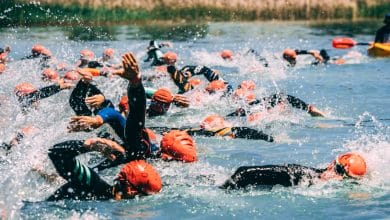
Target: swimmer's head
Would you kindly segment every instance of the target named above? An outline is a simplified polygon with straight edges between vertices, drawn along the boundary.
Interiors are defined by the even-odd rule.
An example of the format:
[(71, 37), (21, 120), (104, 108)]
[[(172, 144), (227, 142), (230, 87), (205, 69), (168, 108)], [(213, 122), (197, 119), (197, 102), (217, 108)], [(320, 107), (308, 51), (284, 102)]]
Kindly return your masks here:
[(297, 55), (295, 51), (296, 50), (289, 49), (285, 49), (283, 52), (283, 58), (287, 61), (292, 65), (295, 65), (296, 63), (296, 59)]
[(103, 59), (106, 60), (112, 59), (114, 56), (114, 49), (112, 48), (106, 48), (103, 52)]
[(366, 174), (367, 168), (366, 163), (363, 157), (357, 153), (353, 152), (348, 152), (337, 157), (335, 161), (335, 164), (334, 169), (337, 174), (344, 177), (360, 178), (364, 176)]
[(59, 74), (54, 70), (47, 68), (48, 69), (44, 69), (42, 73), (42, 80), (47, 81), (57, 81), (59, 78)]
[(216, 130), (224, 128), (228, 126), (224, 118), (218, 115), (210, 115), (203, 119), (203, 120), (200, 125), (200, 127), (206, 130)]
[(236, 89), (233, 94), (233, 99), (238, 100), (243, 100), (247, 102), (248, 103), (255, 101), (256, 98), (254, 93), (251, 91), (246, 89), (240, 88), (238, 89)]
[(77, 71), (72, 71), (74, 70), (70, 71), (69, 71), (65, 73), (64, 78), (65, 80), (72, 81), (77, 81), (79, 79), (79, 75)]
[(171, 104), (173, 100), (173, 96), (169, 89), (165, 88), (160, 88), (154, 93), (151, 100), (151, 105), (150, 103), (149, 109), (156, 113), (160, 114), (164, 114), (169, 110), (170, 104)]
[(161, 156), (163, 160), (176, 160), (186, 162), (195, 162), (197, 159), (195, 144), (191, 136), (189, 136), (186, 131), (172, 130), (164, 135), (161, 141), (160, 147), (161, 151)]
[(91, 50), (83, 49), (85, 50), (81, 50), (80, 53), (80, 60), (88, 62), (89, 61), (93, 60), (94, 58), (94, 54)]
[(223, 58), (225, 60), (232, 60), (233, 58), (233, 52), (230, 50), (223, 50), (220, 55), (222, 59)]
[(166, 52), (163, 56), (164, 57), (162, 57), (164, 61), (167, 65), (171, 65), (175, 64), (178, 58), (177, 54), (173, 52), (169, 51), (170, 52)]
[(159, 174), (152, 165), (151, 165), (144, 160), (134, 160), (124, 165), (120, 171), (115, 181), (113, 193), (117, 200), (121, 199), (132, 198), (137, 195), (148, 195), (155, 194), (161, 191), (162, 186), (162, 182)]
[(43, 46), (40, 44), (37, 44), (33, 45), (33, 46), (31, 50), (31, 52), (33, 56), (37, 56), (41, 55), (43, 50), (45, 49), (44, 46)]
[(227, 84), (222, 80), (215, 80), (211, 82), (206, 86), (205, 90), (206, 89), (209, 93), (213, 93), (226, 90), (227, 88)]
[(255, 82), (254, 82), (251, 80), (246, 80), (242, 82), (239, 86), (239, 88), (250, 90), (255, 90), (256, 86)]

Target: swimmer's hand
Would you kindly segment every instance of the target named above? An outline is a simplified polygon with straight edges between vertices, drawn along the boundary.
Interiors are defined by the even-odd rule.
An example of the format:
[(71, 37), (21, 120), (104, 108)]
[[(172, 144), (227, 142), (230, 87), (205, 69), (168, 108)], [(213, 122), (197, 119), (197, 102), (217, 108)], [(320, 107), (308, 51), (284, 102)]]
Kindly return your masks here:
[(114, 161), (117, 157), (115, 156), (115, 152), (118, 152), (122, 154), (125, 154), (125, 149), (117, 143), (111, 140), (102, 138), (91, 138), (84, 141), (84, 147), (92, 151), (96, 151), (102, 153), (104, 156), (112, 161)]
[(173, 101), (175, 105), (182, 107), (188, 107), (190, 105), (190, 101), (189, 100), (186, 96), (178, 94), (175, 94), (173, 98)]
[(102, 116), (76, 116), (72, 117), (70, 122), (68, 126), (69, 132), (88, 131), (92, 130), (90, 129), (95, 129), (99, 127), (104, 123), (102, 118), (100, 117)]
[(129, 82), (131, 86), (136, 86), (140, 84), (141, 82), (141, 77), (139, 67), (137, 61), (134, 56), (131, 52), (128, 53), (123, 55), (122, 57), (123, 71), (116, 71), (115, 74), (130, 81), (131, 82)]
[(73, 84), (72, 83), (64, 82), (66, 81), (62, 78), (63, 79), (58, 80), (58, 82), (57, 82), (61, 90), (62, 89), (69, 89), (73, 87)]
[(85, 103), (94, 108), (100, 108), (103, 103), (104, 103), (105, 97), (103, 95), (99, 94), (97, 95), (96, 95), (85, 98)]
[(309, 54), (310, 54), (320, 63), (322, 63), (324, 60), (322, 56), (320, 55), (319, 51), (315, 50), (311, 50), (307, 52), (309, 52)]
[(311, 116), (316, 117), (325, 117), (325, 113), (322, 112), (314, 106), (313, 105), (309, 105), (308, 108), (308, 112)]

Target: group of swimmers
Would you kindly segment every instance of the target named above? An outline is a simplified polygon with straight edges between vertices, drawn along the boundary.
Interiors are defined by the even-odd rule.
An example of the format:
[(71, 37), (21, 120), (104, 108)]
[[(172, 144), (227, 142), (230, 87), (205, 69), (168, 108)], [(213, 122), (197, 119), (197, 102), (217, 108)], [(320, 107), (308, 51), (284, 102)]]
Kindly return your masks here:
[[(68, 102), (77, 116), (72, 117), (68, 127), (71, 132), (95, 130), (106, 123), (113, 128), (113, 132), (99, 132), (97, 136), (83, 140), (69, 140), (54, 145), (47, 152), (59, 176), (68, 181), (47, 199), (51, 201), (65, 199), (125, 199), (137, 196), (155, 194), (162, 190), (162, 180), (156, 169), (147, 161), (151, 158), (189, 163), (198, 161), (196, 148), (193, 136), (199, 135), (208, 136), (220, 136), (262, 140), (270, 142), (275, 141), (274, 137), (261, 131), (248, 127), (234, 127), (224, 118), (229, 117), (245, 117), (250, 121), (261, 119), (264, 112), (252, 110), (251, 106), (262, 106), (265, 112), (280, 111), (289, 106), (308, 112), (312, 116), (324, 117), (325, 113), (296, 97), (280, 93), (266, 97), (256, 98), (254, 93), (255, 83), (250, 80), (243, 81), (236, 89), (215, 70), (205, 66), (187, 65), (181, 68), (177, 66), (178, 55), (173, 52), (162, 53), (160, 49), (164, 47), (171, 47), (171, 43), (159, 43), (151, 41), (148, 47), (147, 57), (143, 62), (151, 62), (151, 66), (166, 66), (166, 73), (177, 87), (177, 94), (173, 94), (168, 88), (148, 88), (143, 85), (144, 80), (137, 61), (131, 52), (123, 54), (121, 62), (115, 59), (115, 49), (107, 48), (100, 59), (95, 59), (92, 50), (82, 50), (78, 61), (72, 68), (56, 61), (49, 50), (41, 45), (34, 45), (30, 54), (23, 59), (39, 59), (39, 65), (43, 68), (42, 78), (54, 84), (38, 89), (26, 81), (15, 86), (15, 94), (24, 113), (39, 105), (39, 100), (52, 96), (64, 89), (73, 89)], [(236, 171), (220, 188), (227, 189), (236, 189), (254, 185), (275, 186), (273, 185), (292, 186), (305, 183), (310, 185), (320, 181), (332, 179), (340, 180), (345, 178), (360, 179), (366, 174), (367, 166), (363, 157), (355, 152), (349, 152), (339, 156), (324, 169), (320, 169), (294, 164), (239, 167)], [(193, 76), (202, 75), (209, 81), (201, 95), (216, 94), (228, 98), (243, 100), (246, 106), (237, 109), (224, 117), (217, 115), (208, 115), (197, 127), (145, 127), (145, 121), (157, 116), (166, 115), (172, 104), (184, 109), (190, 105), (191, 97), (187, 96), (188, 92), (197, 89), (200, 80), (194, 80)], [(108, 100), (98, 87), (90, 82), (97, 76), (118, 76), (127, 82), (127, 94), (121, 97), (117, 109), (112, 101)], [(296, 56), (300, 54), (311, 54), (316, 60), (316, 64), (325, 63), (331, 60), (326, 51), (296, 50), (286, 49), (282, 56), (292, 67), (296, 62)], [(93, 167), (85, 166), (76, 156), (92, 151), (99, 152), (106, 158)], [(27, 125), (8, 143), (4, 143), (0, 146), (10, 152), (23, 138), (35, 129)], [(108, 183), (99, 175), (99, 171), (118, 166), (122, 166), (112, 185)], [(11, 48), (0, 49), (0, 72), (4, 72)], [(383, 37), (376, 37), (389, 43), (389, 31), (381, 31), (377, 33)], [(233, 59), (233, 53), (227, 49), (220, 54), (223, 59)], [(268, 62), (253, 50), (249, 50), (265, 66), (269, 66)], [(387, 29), (390, 23), (390, 13), (385, 18)], [(160, 143), (155, 132), (163, 134)]]

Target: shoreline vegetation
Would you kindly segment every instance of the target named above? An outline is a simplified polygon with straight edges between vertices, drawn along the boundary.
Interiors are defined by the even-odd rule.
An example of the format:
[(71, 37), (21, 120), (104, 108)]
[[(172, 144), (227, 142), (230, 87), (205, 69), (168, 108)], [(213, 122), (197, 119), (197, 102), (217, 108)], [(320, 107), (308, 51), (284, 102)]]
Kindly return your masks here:
[(390, 0), (330, 0), (326, 1), (310, 0), (248, 0), (244, 1), (232, 0), (182, 0), (179, 5), (177, 0), (112, 0), (108, 1), (96, 0), (43, 0), (39, 1), (19, 0), (5, 0), (0, 5), (0, 27), (43, 25), (83, 25), (87, 24), (94, 25), (133, 23), (146, 23), (160, 21), (183, 23), (189, 22), (224, 21), (267, 21), (271, 20), (294, 21), (305, 20), (318, 21), (338, 19), (355, 20), (366, 18), (382, 18), (390, 9)]

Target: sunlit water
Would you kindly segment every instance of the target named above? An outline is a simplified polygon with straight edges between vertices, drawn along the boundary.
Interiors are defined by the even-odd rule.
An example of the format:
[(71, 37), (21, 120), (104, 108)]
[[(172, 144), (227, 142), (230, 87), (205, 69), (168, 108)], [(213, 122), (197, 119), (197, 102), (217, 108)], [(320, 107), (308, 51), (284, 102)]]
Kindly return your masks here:
[[(210, 218), (319, 219), (385, 219), (390, 215), (390, 197), (389, 190), (390, 174), (388, 170), (390, 150), (389, 134), (390, 80), (390, 59), (375, 59), (367, 57), (365, 46), (345, 51), (331, 49), (331, 39), (335, 37), (332, 33), (349, 34), (334, 30), (330, 26), (314, 27), (299, 23), (213, 23), (181, 28), (171, 28), (131, 26), (116, 26), (99, 29), (46, 27), (38, 28), (10, 28), (0, 30), (1, 43), (10, 45), (13, 49), (11, 57), (15, 60), (7, 65), (7, 71), (0, 76), (0, 105), (0, 142), (8, 142), (15, 134), (17, 130), (27, 124), (32, 124), (41, 129), (27, 138), (7, 155), (4, 151), (0, 152), (0, 205), (1, 215), (8, 218), (43, 219), (66, 218), (101, 219), (141, 218), (154, 219)], [(36, 61), (19, 61), (20, 58), (28, 54), (33, 43), (41, 43), (51, 50), (58, 60), (74, 64), (81, 49), (90, 48), (99, 56), (106, 47), (115, 48), (117, 55), (130, 51), (135, 53), (141, 64), (143, 75), (156, 74), (146, 63), (142, 63), (150, 38), (169, 40), (174, 44), (173, 50), (179, 54), (179, 66), (190, 64), (206, 65), (219, 70), (222, 77), (236, 87), (242, 80), (251, 79), (257, 83), (256, 95), (260, 97), (281, 91), (298, 97), (326, 112), (328, 117), (324, 119), (312, 118), (304, 112), (289, 109), (285, 112), (268, 114), (264, 120), (250, 125), (278, 137), (276, 143), (236, 139), (195, 137), (199, 161), (193, 164), (171, 162), (151, 161), (160, 172), (164, 184), (161, 194), (124, 201), (99, 201), (77, 202), (73, 201), (47, 202), (43, 201), (65, 181), (60, 180), (50, 184), (31, 171), (31, 167), (41, 167), (50, 173), (55, 171), (47, 156), (47, 150), (54, 144), (64, 140), (91, 138), (95, 133), (68, 133), (66, 127), (73, 113), (67, 102), (71, 91), (63, 91), (56, 95), (41, 101), (38, 108), (25, 114), (20, 111), (13, 92), (14, 85), (27, 80), (38, 87), (48, 85), (40, 80), (40, 70)], [(240, 166), (293, 163), (322, 168), (339, 154), (351, 150), (357, 151), (364, 155), (368, 164), (368, 176), (357, 184), (349, 182), (331, 182), (319, 184), (308, 188), (301, 186), (289, 188), (276, 187), (271, 190), (249, 190), (226, 192), (217, 187)], [(167, 116), (147, 120), (147, 126), (196, 126), (206, 114), (227, 114), (240, 104), (214, 96), (200, 102), (193, 100), (193, 105), (187, 109), (172, 108)], [(311, 57), (300, 57), (296, 68), (287, 68), (281, 57), (281, 51), (286, 47), (304, 49), (329, 49), (330, 56), (343, 56), (351, 50), (355, 55), (346, 57), (347, 65), (310, 66)], [(94, 80), (106, 96), (116, 103), (125, 91), (126, 82), (118, 78)], [(251, 47), (269, 59), (270, 67), (265, 69), (252, 57), (242, 56)], [(153, 87), (168, 86), (175, 92), (175, 87), (168, 77), (144, 84)], [(217, 54), (223, 49), (232, 49), (237, 55), (232, 62), (223, 61)], [(356, 39), (364, 43), (372, 40), (374, 36), (354, 33)], [(100, 173), (110, 182), (117, 172), (118, 168)], [(247, 121), (231, 120), (235, 125), (248, 126)], [(87, 160), (91, 155), (81, 157)]]

